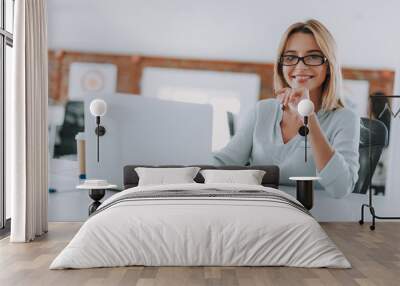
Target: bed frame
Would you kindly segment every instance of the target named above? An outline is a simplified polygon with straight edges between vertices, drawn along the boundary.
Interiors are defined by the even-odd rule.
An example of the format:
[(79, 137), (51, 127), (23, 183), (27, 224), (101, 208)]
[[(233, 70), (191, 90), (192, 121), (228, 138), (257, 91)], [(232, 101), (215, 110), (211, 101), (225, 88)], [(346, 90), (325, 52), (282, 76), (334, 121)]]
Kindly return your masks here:
[[(211, 165), (197, 165), (202, 169), (207, 169), (230, 170), (243, 170), (254, 169), (267, 171), (262, 180), (262, 185), (268, 187), (278, 188), (279, 184), (279, 167), (274, 165), (247, 166), (218, 166), (218, 167)], [(136, 167), (162, 168), (185, 167), (181, 165), (162, 165), (158, 166), (142, 165), (128, 165), (124, 167), (123, 183), (124, 181), (124, 189), (135, 187), (138, 185), (139, 179), (138, 175), (135, 170)], [(194, 180), (198, 183), (204, 183), (204, 178), (199, 172)]]

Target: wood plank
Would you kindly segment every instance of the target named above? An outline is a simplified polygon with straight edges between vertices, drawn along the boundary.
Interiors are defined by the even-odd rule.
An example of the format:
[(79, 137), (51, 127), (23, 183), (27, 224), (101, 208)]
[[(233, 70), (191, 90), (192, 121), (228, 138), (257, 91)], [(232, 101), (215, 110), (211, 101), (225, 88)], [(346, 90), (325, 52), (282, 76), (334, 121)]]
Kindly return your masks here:
[(0, 241), (0, 285), (64, 285), (68, 286), (77, 285), (125, 285), (148, 286), (176, 286), (185, 285), (204, 286), (227, 285), (231, 286), (300, 285), (310, 286), (329, 285), (393, 286), (400, 285), (399, 275), (400, 268), (400, 222), (379, 222), (375, 231), (370, 231), (367, 225), (360, 226), (356, 223), (321, 223), (322, 227), (343, 252), (352, 264), (353, 269), (317, 269), (282, 267), (145, 267), (141, 266), (71, 270), (48, 270), (49, 264), (67, 244), (80, 227), (82, 223), (49, 223), (49, 233), (31, 243), (23, 244), (18, 243), (10, 244), (8, 238)]

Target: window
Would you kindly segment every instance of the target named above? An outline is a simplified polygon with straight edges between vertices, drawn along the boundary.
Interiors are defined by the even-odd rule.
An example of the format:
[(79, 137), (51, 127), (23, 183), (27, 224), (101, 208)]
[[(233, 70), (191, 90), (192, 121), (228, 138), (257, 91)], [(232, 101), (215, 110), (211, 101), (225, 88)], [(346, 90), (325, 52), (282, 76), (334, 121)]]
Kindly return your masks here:
[(6, 126), (5, 117), (5, 112), (6, 98), (11, 91), (11, 74), (13, 62), (12, 61), (13, 33), (14, 11), (14, 0), (0, 0), (0, 64), (1, 62), (0, 71), (0, 228), (4, 229), (7, 220), (10, 216), (10, 210), (9, 206), (10, 200), (10, 194), (6, 192), (5, 183), (5, 139), (5, 130)]

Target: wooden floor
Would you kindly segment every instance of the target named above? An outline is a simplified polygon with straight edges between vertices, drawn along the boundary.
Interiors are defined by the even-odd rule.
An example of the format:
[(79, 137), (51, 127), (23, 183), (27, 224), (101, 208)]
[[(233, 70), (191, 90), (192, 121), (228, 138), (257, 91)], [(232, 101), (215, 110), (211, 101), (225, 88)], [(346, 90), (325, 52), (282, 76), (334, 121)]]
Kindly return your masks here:
[(314, 269), (279, 267), (133, 267), (90, 269), (84, 270), (48, 270), (49, 264), (62, 249), (77, 231), (81, 225), (80, 223), (51, 223), (49, 234), (29, 244), (10, 244), (7, 238), (0, 241), (0, 286), (35, 285), (66, 285), (70, 286), (81, 285), (133, 285), (142, 286), (165, 285), (169, 286), (190, 285), (225, 285), (229, 286), (240, 285), (335, 285), (380, 285), (385, 286), (400, 285), (400, 222), (379, 222), (375, 231), (370, 231), (367, 225), (360, 226), (356, 223), (323, 223), (323, 227), (350, 261), (354, 268), (348, 270), (336, 269)]

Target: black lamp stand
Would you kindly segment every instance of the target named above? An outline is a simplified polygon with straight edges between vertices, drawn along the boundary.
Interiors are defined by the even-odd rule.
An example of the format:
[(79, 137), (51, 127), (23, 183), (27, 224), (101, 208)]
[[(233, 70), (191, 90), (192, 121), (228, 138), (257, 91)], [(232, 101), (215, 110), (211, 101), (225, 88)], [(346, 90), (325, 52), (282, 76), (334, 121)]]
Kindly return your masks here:
[(95, 129), (95, 133), (97, 136), (97, 162), (99, 162), (99, 138), (100, 136), (104, 136), (106, 132), (106, 130), (103, 125), (102, 127), (100, 124), (100, 116), (96, 116), (96, 121), (97, 127)]
[(305, 162), (307, 162), (307, 136), (309, 132), (308, 123), (308, 116), (305, 116), (304, 119), (304, 125), (299, 128), (298, 132), (300, 135), (305, 137)]

